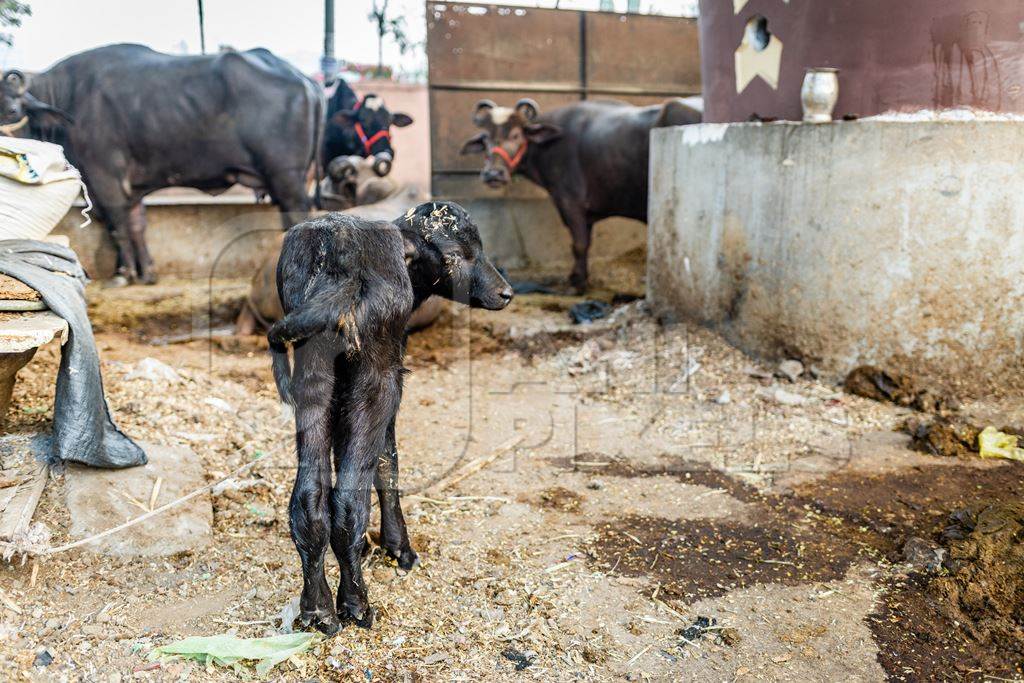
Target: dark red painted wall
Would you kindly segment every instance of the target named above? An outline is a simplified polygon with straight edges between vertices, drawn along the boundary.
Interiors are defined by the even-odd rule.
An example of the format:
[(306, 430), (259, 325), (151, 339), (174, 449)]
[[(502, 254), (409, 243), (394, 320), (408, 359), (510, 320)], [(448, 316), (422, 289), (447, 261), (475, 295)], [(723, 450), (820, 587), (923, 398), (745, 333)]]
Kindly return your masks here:
[[(706, 122), (746, 121), (753, 115), (770, 118), (801, 120), (800, 89), (806, 67), (834, 67), (840, 69), (840, 94), (834, 118), (846, 115), (867, 116), (890, 110), (910, 111), (965, 106), (992, 111), (1024, 113), (1024, 0), (789, 0), (751, 0), (736, 14), (733, 0), (700, 0), (702, 75)], [(741, 94), (736, 92), (734, 53), (741, 42), (748, 19), (758, 14), (766, 18), (768, 30), (784, 42), (778, 88), (773, 89), (756, 77)]]

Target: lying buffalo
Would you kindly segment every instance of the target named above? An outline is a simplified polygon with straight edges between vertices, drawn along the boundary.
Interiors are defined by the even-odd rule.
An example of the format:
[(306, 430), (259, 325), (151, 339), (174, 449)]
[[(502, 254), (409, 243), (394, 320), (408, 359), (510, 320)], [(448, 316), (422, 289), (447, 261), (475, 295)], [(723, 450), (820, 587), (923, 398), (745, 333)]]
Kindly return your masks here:
[(614, 215), (647, 221), (649, 134), (652, 128), (699, 123), (702, 114), (680, 100), (670, 100), (662, 105), (639, 107), (613, 101), (584, 101), (541, 114), (534, 100), (522, 99), (512, 108), (500, 107), (490, 100), (482, 100), (476, 106), (473, 121), (483, 131), (463, 144), (462, 154), (483, 153), (485, 157), (482, 179), (492, 187), (504, 186), (518, 172), (549, 192), (564, 223), (571, 232), (575, 262), (570, 281), (577, 292), (586, 290), (588, 275), (587, 257), (594, 222)]
[(384, 199), (397, 189), (394, 182), (388, 177), (379, 175), (377, 162), (358, 156), (338, 156), (331, 160), (326, 169), (326, 175), (320, 182), (321, 208), (331, 211), (339, 211), (362, 205), (372, 204)]
[(325, 166), (338, 157), (355, 155), (374, 159), (374, 170), (381, 176), (388, 175), (396, 154), (390, 140), (390, 126), (403, 127), (413, 124), (413, 119), (406, 114), (397, 112), (393, 113), (388, 110), (382, 98), (374, 94), (367, 94), (361, 101), (344, 80), (339, 80), (334, 93), (327, 102), (327, 119), (323, 145), (322, 159)]
[(146, 244), (142, 199), (153, 191), (172, 186), (192, 187), (215, 195), (238, 183), (269, 195), (283, 213), (300, 214), (281, 218), (285, 228), (293, 224), (312, 208), (305, 184), (323, 133), (324, 99), (318, 86), (288, 63), (264, 49), (225, 52), (207, 56), (170, 56), (140, 45), (123, 44), (97, 48), (66, 58), (28, 82), (19, 71), (6, 72), (0, 90), (0, 121), (11, 134), (50, 140), (64, 145), (68, 158), (82, 172), (92, 199), (113, 236), (117, 248), (119, 281), (155, 282), (156, 274)]

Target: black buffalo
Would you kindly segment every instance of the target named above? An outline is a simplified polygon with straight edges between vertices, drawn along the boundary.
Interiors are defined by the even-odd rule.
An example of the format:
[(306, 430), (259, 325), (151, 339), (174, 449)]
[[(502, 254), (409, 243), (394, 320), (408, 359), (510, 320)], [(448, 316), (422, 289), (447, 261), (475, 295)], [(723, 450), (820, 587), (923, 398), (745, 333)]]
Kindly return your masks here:
[(381, 97), (369, 93), (361, 100), (345, 81), (339, 79), (337, 87), (327, 104), (327, 120), (324, 138), (322, 158), (325, 166), (337, 157), (355, 155), (374, 159), (374, 171), (380, 176), (388, 175), (396, 154), (390, 140), (390, 126), (403, 127), (413, 124), (413, 119), (406, 114), (397, 112), (393, 113), (388, 110)]
[(118, 275), (126, 281), (155, 282), (154, 264), (146, 245), (142, 199), (153, 191), (172, 186), (192, 187), (215, 194), (238, 183), (269, 195), (282, 211), (285, 228), (310, 211), (311, 202), (306, 189), (306, 176), (314, 163), (323, 132), (324, 100), (320, 87), (289, 64), (263, 48), (204, 56), (170, 56), (140, 45), (124, 44), (97, 48), (68, 57), (27, 82), (18, 71), (5, 74), (0, 101), (0, 121), (16, 134), (62, 143), (71, 162), (80, 169), (100, 216), (111, 230), (118, 252)]
[[(381, 513), (381, 547), (406, 570), (417, 564), (417, 555), (411, 546), (399, 499), (396, 418), (402, 396), (405, 331), (412, 310), (433, 294), (491, 310), (502, 310), (513, 298), (511, 288), (485, 255), (476, 227), (462, 206), (444, 202), (432, 202), (415, 207), (391, 223), (369, 221), (334, 212), (296, 226), (286, 233), (277, 270), (278, 291), (286, 315), (269, 330), (275, 380), (282, 399), (295, 407), (298, 466), (289, 508), (292, 537), (302, 561), (303, 587), (300, 602), (300, 622), (329, 634), (338, 631), (341, 619), (369, 627), (373, 620), (361, 565), (370, 510), (370, 489), (376, 487)], [(324, 573), (328, 545), (338, 560), (341, 578), (335, 601)], [(287, 357), (287, 344), (294, 345), (294, 374)]]
[(490, 100), (479, 101), (472, 120), (483, 131), (463, 144), (462, 154), (483, 153), (486, 157), (481, 179), (493, 188), (508, 184), (513, 174), (521, 174), (548, 191), (572, 236), (575, 264), (569, 281), (580, 293), (586, 289), (588, 274), (587, 257), (594, 223), (607, 217), (620, 216), (647, 222), (649, 137), (652, 128), (701, 122), (701, 113), (679, 100), (671, 100), (662, 105), (639, 107), (612, 101), (585, 101), (541, 114), (534, 100), (522, 99), (512, 108), (500, 107)]

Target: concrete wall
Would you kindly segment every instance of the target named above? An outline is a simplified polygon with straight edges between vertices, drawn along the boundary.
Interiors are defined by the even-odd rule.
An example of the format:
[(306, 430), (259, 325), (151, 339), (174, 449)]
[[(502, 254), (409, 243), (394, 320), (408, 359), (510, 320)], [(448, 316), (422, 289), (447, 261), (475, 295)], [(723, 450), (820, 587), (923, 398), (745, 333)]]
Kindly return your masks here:
[[(253, 205), (250, 193), (241, 201), (211, 200), (198, 193), (194, 203), (172, 203), (147, 205), (148, 243), (155, 260), (158, 275), (175, 275), (185, 277), (247, 277), (255, 273), (282, 227), (279, 211), (270, 204)], [(116, 254), (107, 229), (95, 219), (87, 228), (78, 228), (83, 219), (77, 209), (73, 209), (56, 228), (54, 233), (66, 235), (88, 273), (95, 279), (105, 279), (113, 275), (116, 263)]]
[(875, 363), (930, 376), (959, 380), (974, 388), (1018, 382), (1022, 368), (1024, 253), (1024, 165), (1020, 161), (1024, 122), (909, 122), (862, 121), (821, 125), (778, 124), (713, 124), (653, 131), (648, 273), (648, 295), (656, 310), (666, 315), (695, 319), (718, 329), (745, 352), (769, 358), (793, 356), (815, 361), (840, 376), (860, 363)]
[[(251, 192), (233, 192), (213, 199), (199, 192), (176, 189), (173, 194), (160, 193), (147, 200), (147, 238), (159, 275), (209, 277), (215, 266), (216, 277), (249, 277), (256, 271), (282, 226), (278, 210), (270, 204), (253, 204)], [(524, 273), (568, 275), (572, 265), (571, 240), (548, 197), (537, 188), (520, 187), (518, 182), (512, 191), (496, 193), (493, 198), (459, 197), (456, 193), (443, 195), (465, 205), (480, 226), (482, 240), (489, 254), (503, 267)], [(104, 225), (96, 220), (84, 230), (77, 227), (83, 219), (76, 207), (62, 221), (53, 233), (67, 235), (87, 271), (95, 280), (112, 277), (116, 262), (114, 246)], [(594, 283), (602, 284), (602, 265), (622, 261), (643, 251), (646, 243), (646, 225), (626, 219), (611, 219), (597, 223), (591, 256)], [(616, 277), (614, 284), (621, 287), (621, 277)]]
[[(563, 275), (567, 278), (573, 264), (571, 238), (548, 194), (530, 181), (518, 177), (503, 189), (488, 189), (476, 175), (446, 179), (435, 179), (436, 196), (458, 202), (467, 208), (480, 228), (482, 240), (488, 252), (498, 264), (513, 271)], [(634, 253), (645, 250), (647, 228), (643, 222), (622, 218), (612, 218), (596, 223), (590, 252), (591, 280), (596, 284), (602, 284), (601, 266), (614, 261), (629, 260)]]

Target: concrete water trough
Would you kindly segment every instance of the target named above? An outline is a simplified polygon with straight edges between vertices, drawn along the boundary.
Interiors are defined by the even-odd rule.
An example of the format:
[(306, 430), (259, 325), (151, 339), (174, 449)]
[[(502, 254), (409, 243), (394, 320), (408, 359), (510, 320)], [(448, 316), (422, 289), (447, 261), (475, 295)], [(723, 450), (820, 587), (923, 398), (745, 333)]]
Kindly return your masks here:
[(706, 124), (653, 131), (647, 294), (656, 310), (664, 316), (693, 319), (721, 331), (729, 341), (750, 354), (765, 358), (796, 357), (813, 362), (838, 377), (860, 364), (870, 363), (987, 388), (1020, 376), (1024, 315), (1019, 304), (1024, 293), (1024, 203), (1015, 189), (1024, 183), (1024, 167), (1020, 162), (1024, 122), (1004, 119), (939, 120), (900, 116), (884, 119), (816, 125), (793, 123)]

